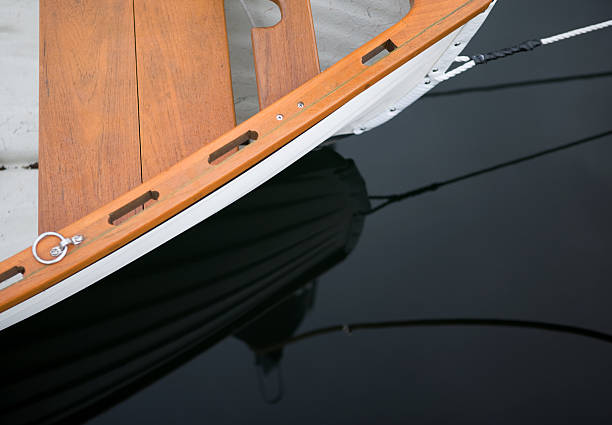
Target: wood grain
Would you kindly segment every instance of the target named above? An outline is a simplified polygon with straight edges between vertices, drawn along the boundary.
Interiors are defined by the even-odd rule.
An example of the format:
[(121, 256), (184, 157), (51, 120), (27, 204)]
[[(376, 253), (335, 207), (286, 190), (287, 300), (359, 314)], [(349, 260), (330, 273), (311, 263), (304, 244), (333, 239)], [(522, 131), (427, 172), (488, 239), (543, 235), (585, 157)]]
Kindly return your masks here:
[(138, 115), (132, 2), (124, 0), (46, 0), (40, 2), (40, 56), (39, 209), (39, 233), (62, 228), (109, 202), (141, 183), (138, 126)]
[[(209, 144), (144, 184), (61, 230), (65, 237), (83, 233), (86, 239), (80, 246), (71, 247), (67, 256), (59, 263), (52, 266), (40, 265), (34, 258), (29, 248), (0, 263), (0, 273), (15, 267), (24, 267), (24, 279), (0, 291), (0, 312), (7, 309), (59, 282), (135, 239), (209, 194), (282, 147), (353, 98), (486, 9), (491, 0), (414, 0), (414, 6), (404, 19), (325, 71)], [(148, 191), (159, 192), (159, 198), (141, 213), (116, 226), (109, 224), (109, 215)], [(249, 145), (218, 164), (209, 165), (209, 155), (249, 131), (256, 131), (259, 136), (256, 142)], [(362, 64), (362, 58), (389, 40), (397, 47), (390, 54), (371, 66)], [(277, 114), (283, 114), (285, 119), (279, 122), (276, 118)], [(304, 108), (297, 108), (296, 103), (304, 102)], [(40, 253), (51, 245), (50, 240)]]
[(143, 182), (148, 180), (221, 135), (235, 126), (235, 119), (228, 46), (223, 0), (182, 0), (164, 1), (134, 0), (135, 28), (137, 57)]
[(320, 68), (312, 15), (310, 4), (310, 0), (271, 0), (279, 6), (282, 18), (277, 24), (271, 27), (252, 29), (252, 41), (259, 100), (261, 109), (266, 107), (320, 73)]

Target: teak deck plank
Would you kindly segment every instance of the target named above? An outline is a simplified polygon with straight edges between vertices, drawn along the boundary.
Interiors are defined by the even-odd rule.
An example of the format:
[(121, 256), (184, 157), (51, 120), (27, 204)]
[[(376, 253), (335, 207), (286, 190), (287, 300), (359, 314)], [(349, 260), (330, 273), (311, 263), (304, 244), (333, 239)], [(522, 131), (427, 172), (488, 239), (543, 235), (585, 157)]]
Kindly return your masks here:
[(133, 8), (131, 2), (123, 0), (57, 0), (40, 2), (40, 61), (39, 204), (39, 233), (62, 228), (104, 205), (141, 183), (138, 125), (138, 115), (133, 26)]
[(229, 51), (223, 0), (184, 0), (162, 1), (134, 0), (134, 6), (140, 116), (140, 126), (143, 182), (148, 180), (236, 126), (230, 69)]
[(272, 0), (281, 8), (282, 20), (272, 27), (252, 28), (252, 40), (259, 99), (261, 110), (320, 73), (320, 68), (312, 15), (310, 4), (310, 0)]

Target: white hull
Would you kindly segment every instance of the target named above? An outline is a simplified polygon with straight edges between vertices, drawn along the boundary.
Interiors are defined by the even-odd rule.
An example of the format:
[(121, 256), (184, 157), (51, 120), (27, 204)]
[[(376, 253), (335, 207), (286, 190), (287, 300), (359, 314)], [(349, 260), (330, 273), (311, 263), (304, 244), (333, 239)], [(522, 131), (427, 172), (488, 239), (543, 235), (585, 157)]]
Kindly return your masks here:
[[(151, 251), (231, 204), (264, 183), (334, 135), (347, 133), (367, 122), (376, 119), (383, 122), (396, 114), (388, 115), (388, 105), (401, 104), (404, 108), (416, 100), (436, 84), (422, 84), (433, 69), (446, 70), (477, 30), (490, 9), (469, 23), (446, 37), (359, 95), (285, 146), (224, 186), (157, 227), (93, 264), (48, 289), (0, 314), (0, 330), (19, 322), (73, 295)], [(460, 46), (454, 46), (460, 40)]]

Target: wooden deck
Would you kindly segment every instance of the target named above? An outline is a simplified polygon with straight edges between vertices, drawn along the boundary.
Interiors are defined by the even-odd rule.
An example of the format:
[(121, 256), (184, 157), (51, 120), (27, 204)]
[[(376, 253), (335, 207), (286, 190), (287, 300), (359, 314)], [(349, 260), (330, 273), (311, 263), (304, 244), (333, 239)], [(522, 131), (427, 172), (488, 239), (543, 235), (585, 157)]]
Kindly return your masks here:
[[(40, 15), (40, 46), (39, 233), (63, 228), (162, 172), (236, 126), (224, 5), (224, 0), (183, 0), (163, 1), (133, 0), (58, 0), (41, 2)], [(272, 28), (253, 28), (252, 35), (260, 104), (263, 108), (318, 74), (319, 64), (309, 0), (274, 0), (282, 10), (282, 20)]]
[(282, 18), (275, 26), (267, 28), (253, 28), (252, 33), (252, 41), (260, 108), (264, 108), (319, 74), (320, 68), (311, 8), (309, 0), (272, 0), (280, 6)]
[(228, 48), (223, 0), (174, 0), (170, 2), (138, 0), (60, 0), (40, 3), (40, 46), (39, 233), (59, 229), (79, 219), (163, 171), (235, 126), (235, 120)]
[(70, 0), (40, 1), (39, 169), (39, 233), (60, 228), (71, 223), (141, 183), (138, 113), (138, 90), (137, 86), (133, 10), (132, 4), (121, 0), (99, 2)]

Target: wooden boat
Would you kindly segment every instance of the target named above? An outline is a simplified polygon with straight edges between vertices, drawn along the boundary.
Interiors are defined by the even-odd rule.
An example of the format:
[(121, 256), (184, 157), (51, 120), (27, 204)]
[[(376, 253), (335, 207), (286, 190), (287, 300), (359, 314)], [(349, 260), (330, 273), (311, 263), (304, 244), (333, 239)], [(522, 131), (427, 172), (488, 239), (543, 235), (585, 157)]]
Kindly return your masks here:
[[(0, 423), (54, 423), (87, 418), (119, 401), (232, 334), (252, 345), (265, 345), (289, 338), (306, 311), (294, 308), (313, 294), (312, 280), (348, 256), (356, 244), (364, 223), (363, 211), (369, 208), (365, 184), (353, 162), (326, 148), (309, 154), (300, 162), (224, 210), (163, 246), (71, 298), (70, 302), (61, 303), (3, 332), (0, 360), (12, 367), (0, 369), (3, 395), (0, 399)], [(291, 299), (291, 313), (280, 313), (276, 305), (287, 297)], [(280, 352), (266, 356), (265, 372), (279, 360)], [(272, 314), (284, 316), (276, 327), (263, 326)], [(237, 230), (228, 235), (225, 230), (231, 227)], [(210, 244), (201, 244), (202, 239), (212, 240)]]
[[(78, 220), (66, 222), (58, 232), (43, 233), (33, 245), (0, 263), (0, 330), (10, 326), (80, 291), (156, 248), (236, 201), (296, 161), (334, 135), (363, 132), (390, 119), (437, 84), (435, 76), (446, 71), (483, 22), (494, 3), (490, 0), (413, 0), (407, 16), (322, 72), (304, 73), (308, 63), (318, 65), (312, 20), (308, 3), (276, 0), (283, 10), (283, 19), (271, 28), (253, 29), (253, 45), (261, 110), (165, 170), (160, 172)], [(45, 198), (46, 206), (39, 203), (39, 211), (49, 216), (50, 209), (64, 221), (84, 196), (68, 201), (74, 187), (96, 179), (98, 170), (92, 169), (76, 155), (74, 163), (64, 161), (65, 151), (55, 149), (55, 163), (60, 173), (44, 171), (42, 156), (50, 156), (41, 143), (40, 189), (43, 194), (57, 193), (50, 189), (55, 185), (61, 187), (61, 197)], [(168, 139), (180, 136), (166, 134), (167, 126), (148, 122), (140, 115), (141, 124), (160, 128), (164, 136), (152, 152), (172, 144)], [(113, 167), (105, 187), (115, 190), (124, 182), (122, 167)], [(51, 110), (57, 115), (70, 106), (45, 99), (40, 110)], [(64, 131), (61, 116), (51, 127), (41, 124), (41, 136)], [(207, 129), (219, 127), (213, 118), (224, 108), (215, 104), (208, 112)], [(309, 20), (307, 28), (297, 37), (288, 28)], [(214, 63), (226, 60), (226, 54), (215, 50), (210, 59)], [(146, 31), (151, 20), (136, 20), (136, 30)], [(151, 157), (155, 164), (168, 156), (172, 148)], [(155, 99), (163, 95), (153, 85), (148, 93)], [(66, 170), (85, 173), (86, 177), (74, 179)], [(51, 67), (45, 46), (40, 57)], [(215, 0), (204, 4), (210, 10), (219, 3)], [(155, 7), (143, 8), (141, 13), (153, 13)], [(134, 116), (128, 115), (125, 122), (136, 123)], [(152, 55), (137, 56), (144, 62)]]

